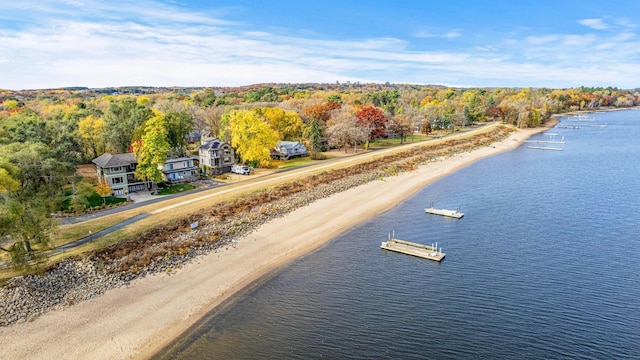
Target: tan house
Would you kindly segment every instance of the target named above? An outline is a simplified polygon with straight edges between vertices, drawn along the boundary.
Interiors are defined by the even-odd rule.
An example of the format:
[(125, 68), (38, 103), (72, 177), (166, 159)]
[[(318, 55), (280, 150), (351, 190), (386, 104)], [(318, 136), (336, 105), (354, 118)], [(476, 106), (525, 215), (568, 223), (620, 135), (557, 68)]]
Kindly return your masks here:
[(203, 172), (203, 173), (211, 175), (216, 175), (231, 171), (231, 167), (235, 162), (235, 157), (233, 148), (229, 144), (217, 139), (210, 139), (203, 142), (203, 144), (198, 148), (199, 154), (199, 165)]

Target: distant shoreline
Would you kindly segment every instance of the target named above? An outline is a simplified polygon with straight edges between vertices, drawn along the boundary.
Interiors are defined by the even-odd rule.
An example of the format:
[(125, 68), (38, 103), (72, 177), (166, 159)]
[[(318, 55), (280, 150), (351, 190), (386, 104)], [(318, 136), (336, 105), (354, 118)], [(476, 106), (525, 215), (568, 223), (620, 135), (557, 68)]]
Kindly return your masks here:
[[(31, 321), (0, 329), (0, 334), (7, 345), (0, 350), (0, 357), (48, 359), (65, 358), (117, 359), (130, 358), (149, 358), (180, 336), (212, 310), (265, 275), (317, 249), (339, 234), (368, 219), (392, 208), (434, 181), (486, 157), (516, 148), (532, 135), (545, 131), (548, 127), (515, 131), (506, 139), (472, 151), (459, 153), (444, 160), (428, 163), (413, 171), (371, 182), (317, 201), (262, 226), (257, 231), (238, 239), (237, 248), (229, 248), (202, 257), (175, 273), (150, 276), (133, 281), (131, 286), (114, 289), (101, 296), (64, 309), (51, 311)], [(374, 199), (372, 193), (379, 194)]]

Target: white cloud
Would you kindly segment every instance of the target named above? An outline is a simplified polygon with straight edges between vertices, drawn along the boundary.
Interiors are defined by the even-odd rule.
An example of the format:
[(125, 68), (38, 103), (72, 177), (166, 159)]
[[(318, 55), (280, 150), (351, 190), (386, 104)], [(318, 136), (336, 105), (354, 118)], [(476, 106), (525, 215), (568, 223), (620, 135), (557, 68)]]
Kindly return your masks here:
[(554, 35), (550, 35), (546, 36), (529, 36), (525, 38), (527, 42), (533, 45), (540, 45), (555, 42), (558, 40), (558, 36)]
[(591, 19), (583, 19), (578, 21), (578, 23), (596, 30), (605, 30), (609, 28), (610, 27), (601, 20), (603, 19), (597, 18), (593, 18)]
[[(635, 87), (640, 68), (629, 60), (640, 57), (640, 45), (631, 29), (614, 34), (552, 34), (540, 36), (509, 34), (507, 39), (482, 37), (488, 43), (468, 43), (468, 48), (444, 48), (434, 51), (398, 37), (331, 39), (310, 32), (291, 36), (279, 35), (244, 24), (225, 20), (223, 10), (195, 13), (181, 7), (144, 0), (117, 9), (108, 3), (89, 0), (82, 2), (68, 0), (65, 8), (55, 7), (55, 0), (41, 0), (36, 11), (32, 6), (27, 11), (39, 13), (37, 23), (24, 22), (19, 29), (0, 28), (0, 61), (3, 65), (0, 87), (9, 89), (84, 86), (96, 87), (134, 85), (167, 86), (231, 86), (270, 82), (305, 82), (366, 81), (420, 83), (465, 84), (476, 86), (535, 86), (564, 87), (588, 83), (606, 86)], [(462, 31), (454, 30), (437, 34), (417, 33), (414, 37), (451, 39), (462, 36)], [(587, 23), (597, 26), (601, 21)], [(0, 11), (8, 7), (0, 4)], [(449, 44), (459, 41), (442, 41)]]
[(450, 31), (443, 34), (444, 39), (445, 38), (457, 38), (463, 35), (458, 31)]
[(461, 32), (457, 30), (453, 30), (442, 33), (434, 33), (422, 31), (414, 33), (413, 36), (417, 38), (446, 38), (450, 39), (455, 38), (462, 36)]

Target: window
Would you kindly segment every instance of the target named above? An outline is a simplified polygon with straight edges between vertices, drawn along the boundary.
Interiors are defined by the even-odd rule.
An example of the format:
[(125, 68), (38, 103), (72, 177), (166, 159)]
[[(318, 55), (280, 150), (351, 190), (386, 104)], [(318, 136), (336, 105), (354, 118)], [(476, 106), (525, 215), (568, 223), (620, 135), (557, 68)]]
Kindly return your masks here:
[(114, 173), (123, 171), (122, 170), (122, 167), (120, 166), (116, 167), (114, 167), (110, 168), (110, 173)]
[(189, 161), (184, 161), (183, 163), (183, 167), (188, 167), (190, 166)]
[(123, 183), (123, 177), (116, 177), (112, 178), (112, 184), (118, 184)]
[(224, 157), (224, 162), (227, 163), (231, 162), (231, 158), (227, 156), (228, 157)]
[(167, 171), (168, 170), (173, 170), (173, 163), (168, 163), (170, 164), (166, 164)]
[(228, 154), (226, 155), (230, 154), (230, 151), (229, 147), (225, 147), (224, 150), (224, 154)]

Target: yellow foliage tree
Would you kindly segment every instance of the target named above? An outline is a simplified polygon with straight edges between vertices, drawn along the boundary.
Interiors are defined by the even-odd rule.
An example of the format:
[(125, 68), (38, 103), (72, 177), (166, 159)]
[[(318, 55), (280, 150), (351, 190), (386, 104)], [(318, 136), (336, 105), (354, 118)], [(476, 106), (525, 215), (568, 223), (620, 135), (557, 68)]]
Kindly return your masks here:
[(85, 152), (91, 154), (93, 158), (98, 156), (104, 152), (104, 143), (103, 139), (105, 123), (102, 117), (97, 118), (92, 115), (90, 115), (78, 122), (78, 133), (82, 141), (81, 142), (86, 151)]
[(95, 189), (96, 193), (103, 197), (103, 203), (106, 204), (106, 196), (108, 196), (112, 193), (112, 189), (105, 181), (101, 181), (96, 187)]
[(161, 167), (166, 162), (168, 153), (171, 147), (168, 141), (165, 116), (158, 111), (154, 111), (155, 116), (147, 120), (144, 125), (144, 134), (139, 141), (132, 143), (133, 147), (138, 163), (135, 173), (135, 177), (140, 180), (144, 180), (148, 179), (154, 182), (154, 184), (162, 181), (162, 172)]
[(243, 163), (248, 161), (258, 163), (262, 165), (268, 163), (271, 158), (271, 149), (275, 147), (279, 139), (278, 133), (272, 129), (258, 110), (234, 110), (227, 114), (226, 120), (231, 139), (231, 145), (235, 148), (237, 153), (241, 156)]
[(302, 136), (302, 129), (303, 123), (298, 113), (292, 111), (288, 111), (278, 108), (263, 108), (259, 110), (270, 126), (280, 135), (280, 139), (290, 141), (299, 140)]

